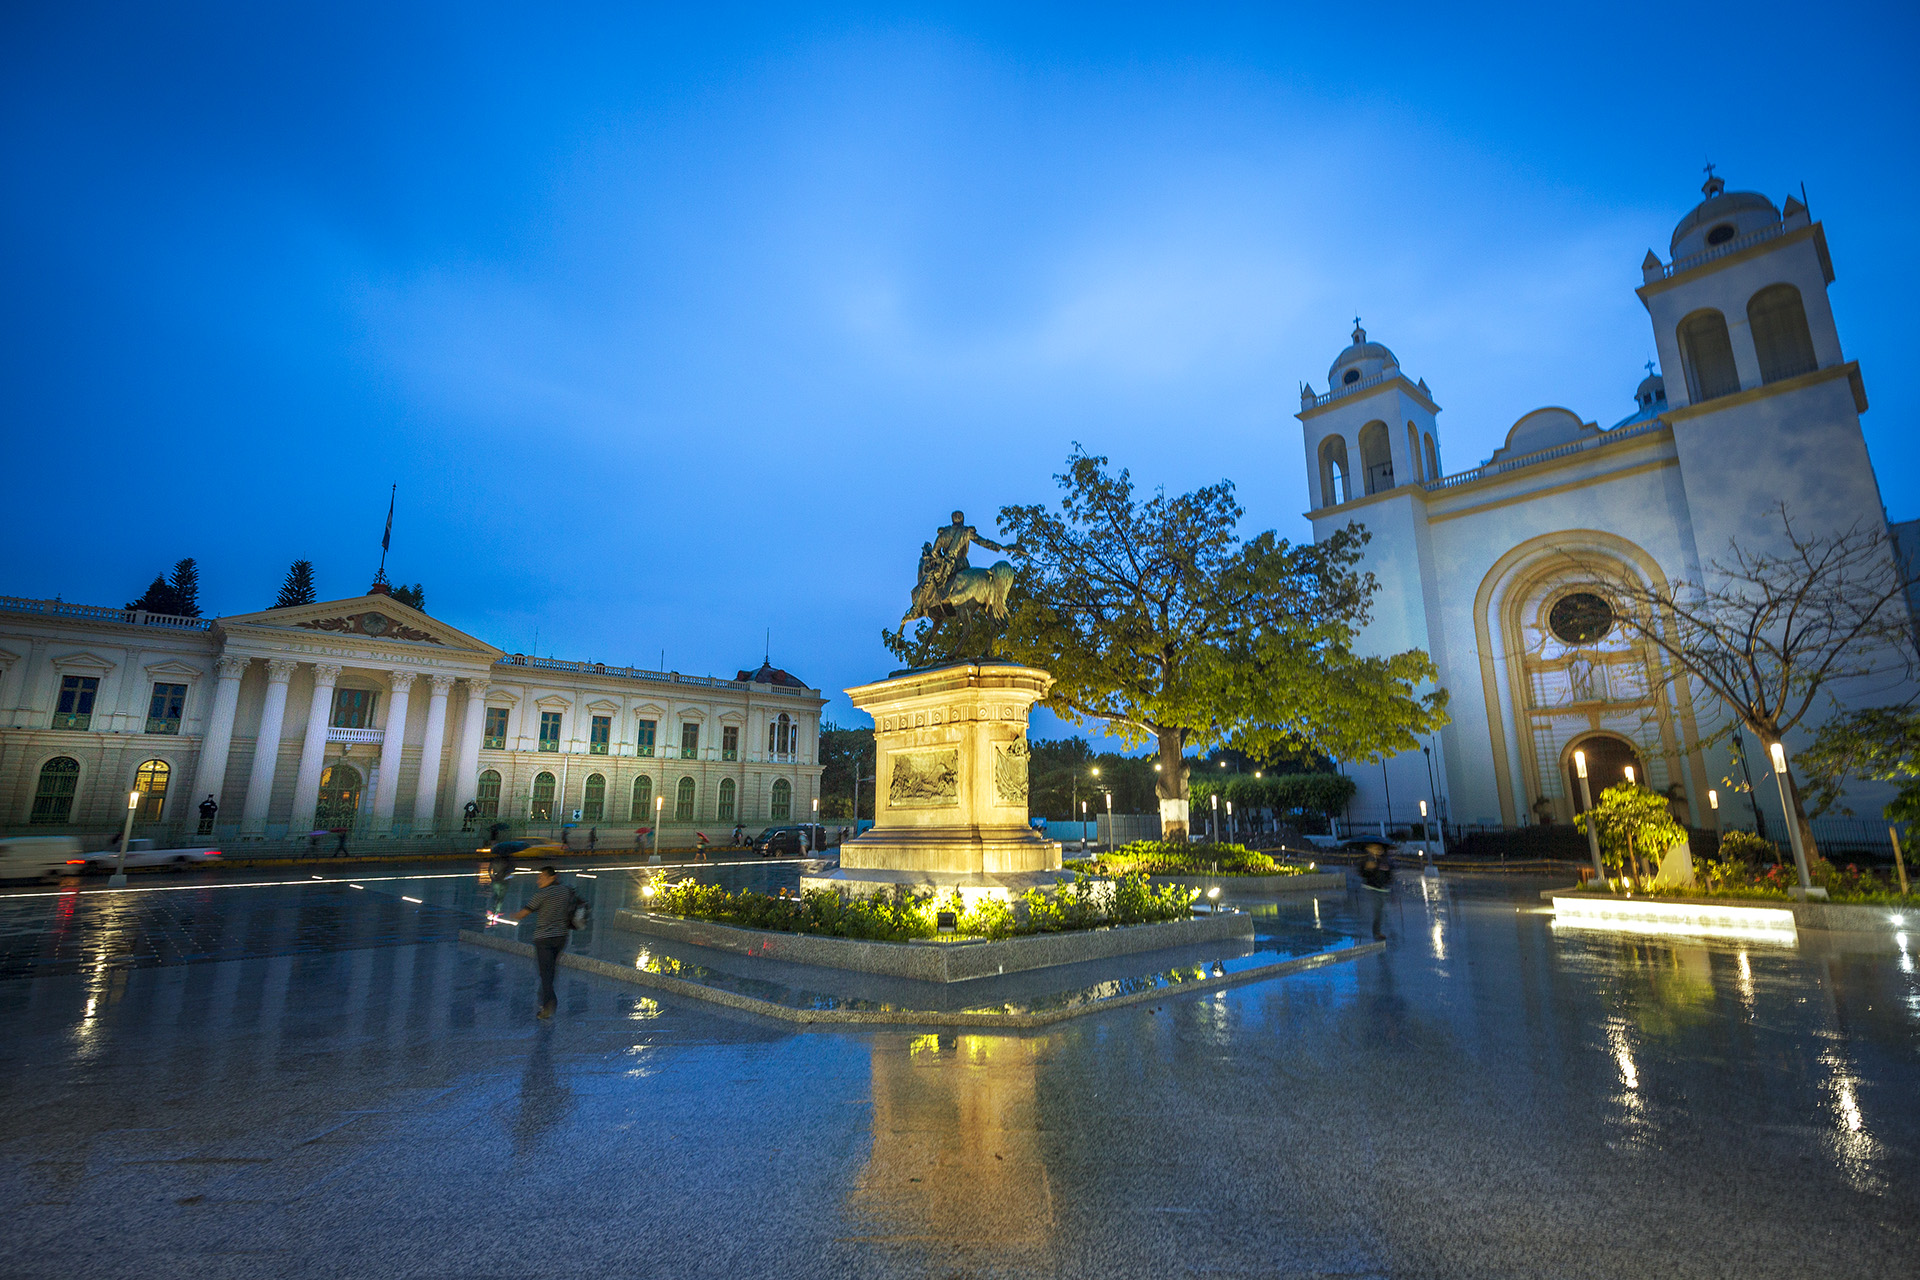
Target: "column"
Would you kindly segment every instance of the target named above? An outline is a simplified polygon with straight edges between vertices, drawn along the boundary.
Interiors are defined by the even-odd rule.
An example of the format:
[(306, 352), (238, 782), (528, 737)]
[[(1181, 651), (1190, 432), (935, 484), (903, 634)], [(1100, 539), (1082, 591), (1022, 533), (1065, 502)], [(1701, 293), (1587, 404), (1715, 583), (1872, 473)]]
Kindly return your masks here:
[(290, 834), (299, 835), (311, 830), (316, 817), (319, 787), (325, 766), (325, 754), (334, 690), (342, 668), (336, 664), (320, 663), (314, 665), (314, 689), (297, 772), (289, 830)]
[(289, 681), (298, 663), (290, 660), (272, 659), (267, 662), (268, 683), (241, 821), (243, 834), (258, 834), (264, 830), (279, 753)]
[(385, 833), (390, 830), (397, 799), (398, 778), (409, 703), (409, 691), (417, 677), (415, 672), (399, 669), (389, 673), (390, 695), (379, 763), (380, 773), (373, 814), (373, 828), (376, 833)]
[(477, 799), (477, 777), (479, 770), (479, 756), (483, 742), (486, 694), (490, 686), (486, 680), (468, 680), (467, 702), (456, 760), (456, 784), (453, 798), (455, 815), (464, 816), (465, 804)]
[(210, 794), (219, 804), (222, 794), (236, 713), (240, 682), (251, 659), (237, 656), (223, 656), (216, 659), (217, 683), (205, 733), (202, 739), (194, 785), (187, 807), (197, 822), (198, 806)]
[(413, 816), (413, 826), (416, 831), (431, 831), (437, 828), (437, 797), (445, 737), (445, 725), (448, 695), (456, 677), (450, 675), (434, 674), (429, 676), (430, 696)]

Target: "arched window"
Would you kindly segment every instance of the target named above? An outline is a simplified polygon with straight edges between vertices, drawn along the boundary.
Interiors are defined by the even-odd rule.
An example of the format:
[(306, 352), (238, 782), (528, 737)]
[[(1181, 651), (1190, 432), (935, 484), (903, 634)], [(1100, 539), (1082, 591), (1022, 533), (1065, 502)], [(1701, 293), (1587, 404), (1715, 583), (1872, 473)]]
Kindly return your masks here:
[(632, 801), (631, 818), (636, 821), (650, 821), (653, 816), (653, 785), (650, 776), (643, 775), (635, 778), (632, 787)]
[(480, 774), (477, 785), (476, 798), (480, 816), (490, 820), (498, 817), (501, 788), (501, 777), (497, 770), (487, 769)]
[(723, 822), (734, 821), (736, 814), (736, 785), (733, 779), (727, 778), (719, 782), (716, 816), (717, 820)]
[(784, 779), (779, 779), (772, 784), (770, 813), (770, 818), (777, 821), (786, 820), (791, 816), (792, 790), (791, 783)]
[(1407, 423), (1407, 438), (1408, 454), (1414, 482), (1420, 482), (1430, 478), (1424, 471), (1422, 465), (1422, 454), (1419, 438), (1419, 433), (1415, 425), (1411, 421)]
[(1817, 363), (1800, 291), (1790, 284), (1775, 284), (1759, 291), (1750, 300), (1747, 307), (1750, 331), (1754, 340), (1762, 382), (1769, 383), (1815, 371)]
[(1361, 428), (1359, 439), (1365, 493), (1369, 495), (1390, 490), (1395, 485), (1388, 430), (1384, 422), (1374, 421)]
[(315, 821), (315, 826), (331, 830), (354, 827), (362, 791), (362, 777), (356, 769), (343, 762), (327, 767), (322, 775)]
[(546, 822), (552, 821), (555, 789), (555, 776), (549, 772), (542, 771), (536, 775), (533, 781), (530, 801), (529, 816), (531, 821)]
[(40, 771), (30, 819), (33, 824), (63, 824), (69, 822), (81, 768), (76, 760), (63, 756), (47, 760)]
[(152, 822), (161, 820), (171, 772), (170, 766), (164, 761), (155, 759), (144, 762), (136, 772), (134, 789), (140, 796), (136, 819), (140, 821)]
[(1431, 433), (1426, 433), (1424, 437), (1424, 443), (1426, 463), (1426, 478), (1430, 481), (1440, 478), (1440, 469), (1435, 442)]
[(678, 784), (675, 808), (675, 821), (684, 823), (694, 821), (696, 813), (696, 782), (691, 776), (681, 778)]
[(797, 749), (797, 725), (787, 713), (781, 713), (777, 718), (769, 723), (768, 751), (771, 758), (784, 759), (792, 756)]
[(1739, 378), (1724, 317), (1718, 310), (1707, 309), (1692, 313), (1680, 322), (1677, 331), (1691, 401), (1697, 403), (1740, 391)]
[(1319, 450), (1321, 507), (1329, 507), (1350, 499), (1348, 452), (1344, 436), (1332, 435), (1323, 440)]
[(582, 811), (582, 821), (599, 822), (604, 819), (606, 781), (603, 775), (596, 773), (588, 776), (585, 782)]

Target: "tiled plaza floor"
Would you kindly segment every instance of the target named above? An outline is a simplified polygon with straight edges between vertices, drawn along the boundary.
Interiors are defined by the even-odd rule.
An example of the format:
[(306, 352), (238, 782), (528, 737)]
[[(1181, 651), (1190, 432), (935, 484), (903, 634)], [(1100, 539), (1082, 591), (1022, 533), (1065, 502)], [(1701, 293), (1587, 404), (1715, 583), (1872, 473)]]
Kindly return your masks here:
[[(1262, 1276), (1908, 1276), (1920, 1271), (1920, 988), (1910, 951), (1751, 947), (1557, 933), (1539, 909), (1537, 879), (1402, 884), (1386, 954), (1295, 976), (1093, 1015), (1034, 1034), (800, 1030), (563, 971), (560, 1017), (535, 1024), (531, 966), (446, 940), (479, 903), (471, 878), (205, 889), (121, 901), (0, 898), (0, 987), (0, 1195), (8, 1207), (0, 1270), (7, 1277)], [(1264, 929), (1351, 928), (1356, 902), (1339, 894), (1280, 906)]]

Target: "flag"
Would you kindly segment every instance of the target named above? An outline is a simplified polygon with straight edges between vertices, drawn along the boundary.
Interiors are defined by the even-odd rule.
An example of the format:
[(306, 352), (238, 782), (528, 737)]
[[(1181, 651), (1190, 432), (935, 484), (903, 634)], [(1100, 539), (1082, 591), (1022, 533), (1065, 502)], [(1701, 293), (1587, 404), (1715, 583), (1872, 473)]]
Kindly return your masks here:
[(393, 521), (394, 507), (394, 499), (397, 495), (397, 483), (390, 497), (390, 506), (382, 541), (382, 547), (383, 553), (390, 549), (390, 541)]

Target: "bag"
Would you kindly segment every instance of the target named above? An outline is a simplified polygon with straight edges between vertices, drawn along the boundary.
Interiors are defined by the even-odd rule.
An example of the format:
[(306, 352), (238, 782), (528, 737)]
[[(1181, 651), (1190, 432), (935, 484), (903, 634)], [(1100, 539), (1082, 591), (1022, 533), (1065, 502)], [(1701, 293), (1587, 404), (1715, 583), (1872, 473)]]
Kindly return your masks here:
[(575, 891), (569, 890), (572, 894), (572, 904), (568, 919), (569, 930), (586, 930), (591, 924), (591, 905)]

